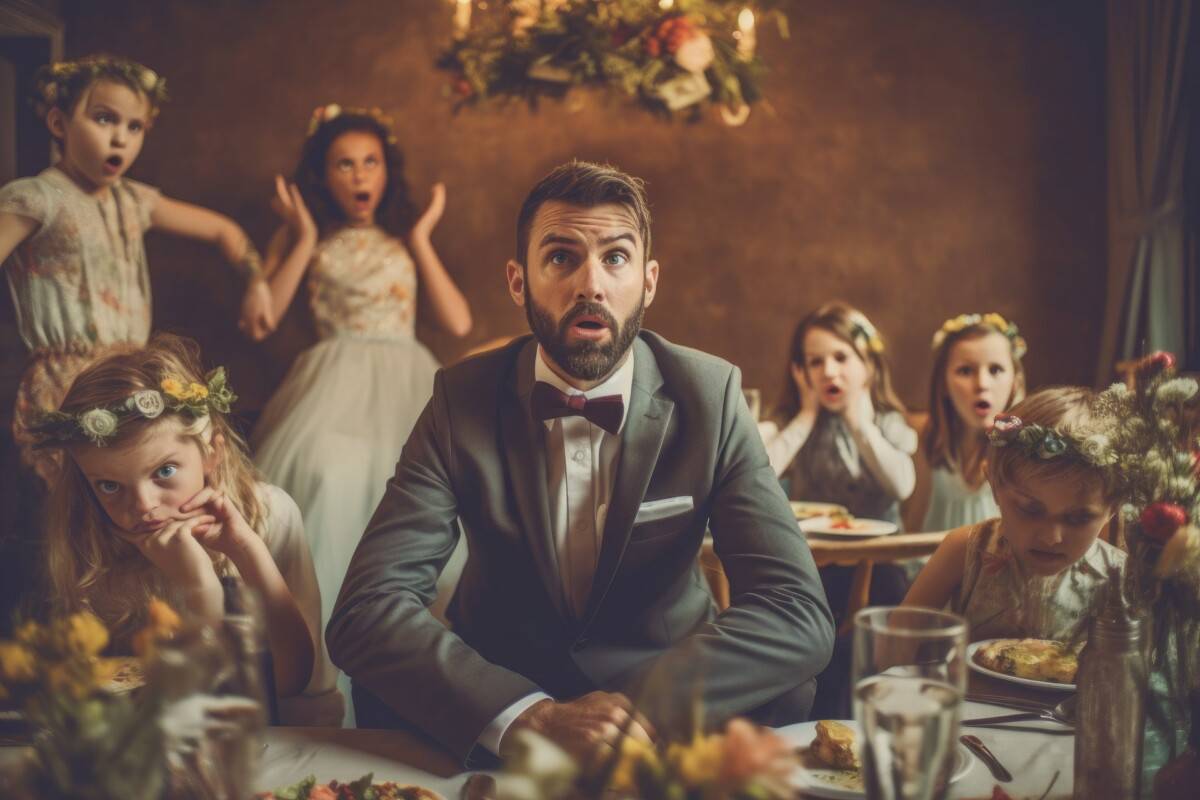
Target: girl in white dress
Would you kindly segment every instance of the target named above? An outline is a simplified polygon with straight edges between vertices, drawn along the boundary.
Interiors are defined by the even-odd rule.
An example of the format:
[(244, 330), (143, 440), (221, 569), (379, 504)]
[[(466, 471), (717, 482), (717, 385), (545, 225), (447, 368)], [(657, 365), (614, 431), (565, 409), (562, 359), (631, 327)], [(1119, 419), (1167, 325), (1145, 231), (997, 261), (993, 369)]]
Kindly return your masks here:
[(987, 451), (986, 433), (999, 414), (1024, 398), (1025, 376), (1022, 359), (1027, 347), (1015, 324), (996, 313), (960, 315), (946, 321), (933, 337), (934, 364), (931, 378), (929, 422), (923, 436), (923, 452), (931, 468), (931, 489), (921, 531), (945, 531), (999, 516), (999, 510), (984, 474), (984, 457)]
[(281, 318), (306, 276), (309, 306), (321, 341), (298, 357), (263, 413), (252, 436), (256, 464), (267, 477), (295, 499), (301, 511), (316, 566), (322, 601), (321, 625), (327, 623), (351, 557), (382, 495), (411, 429), (431, 395), (437, 361), (414, 336), (418, 274), (438, 323), (458, 337), (470, 332), (471, 318), (467, 303), (439, 259), (429, 239), (444, 210), (445, 187), (434, 185), (432, 203), (415, 221), (403, 173), (403, 162), (388, 120), (376, 110), (346, 109), (330, 105), (316, 109), (292, 185), (277, 177), (275, 208), (285, 222), (270, 241), (263, 266), (271, 289), (273, 317)]

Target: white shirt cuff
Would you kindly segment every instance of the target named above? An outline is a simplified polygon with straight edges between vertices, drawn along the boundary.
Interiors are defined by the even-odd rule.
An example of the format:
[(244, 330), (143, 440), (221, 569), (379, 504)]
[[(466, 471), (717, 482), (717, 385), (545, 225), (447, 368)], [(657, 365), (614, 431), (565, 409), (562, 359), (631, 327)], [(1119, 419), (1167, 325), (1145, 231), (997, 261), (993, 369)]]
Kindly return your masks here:
[(509, 726), (526, 710), (533, 705), (543, 700), (553, 700), (550, 696), (542, 692), (536, 692), (519, 699), (501, 712), (485, 729), (478, 739), (477, 744), (495, 755), (500, 756), (500, 743)]

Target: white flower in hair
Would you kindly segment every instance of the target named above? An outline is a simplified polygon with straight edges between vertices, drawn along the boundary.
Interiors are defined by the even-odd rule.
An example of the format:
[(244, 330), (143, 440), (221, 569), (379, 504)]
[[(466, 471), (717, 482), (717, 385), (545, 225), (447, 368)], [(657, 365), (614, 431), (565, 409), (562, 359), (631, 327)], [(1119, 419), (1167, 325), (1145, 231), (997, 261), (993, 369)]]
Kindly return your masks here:
[(118, 416), (107, 409), (97, 408), (88, 411), (80, 415), (78, 422), (80, 428), (86, 436), (98, 445), (102, 445), (104, 440), (115, 434), (118, 426)]
[(129, 407), (148, 419), (155, 419), (165, 410), (165, 402), (161, 393), (156, 390), (148, 389), (136, 392), (131, 396), (128, 402)]
[(144, 68), (141, 73), (140, 80), (141, 87), (148, 93), (154, 91), (159, 79), (155, 71), (148, 68)]
[(328, 122), (334, 119), (340, 115), (342, 110), (339, 104), (332, 103), (325, 106), (322, 121), (324, 122)]

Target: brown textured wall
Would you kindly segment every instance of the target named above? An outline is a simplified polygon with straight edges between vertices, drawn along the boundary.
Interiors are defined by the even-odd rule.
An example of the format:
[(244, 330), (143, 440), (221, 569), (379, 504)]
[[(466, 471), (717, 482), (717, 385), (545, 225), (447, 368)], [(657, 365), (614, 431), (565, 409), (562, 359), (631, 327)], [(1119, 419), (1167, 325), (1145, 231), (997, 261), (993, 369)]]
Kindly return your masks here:
[[(64, 2), (69, 56), (105, 49), (135, 57), (168, 77), (173, 97), (131, 174), (177, 196), (236, 217), (262, 246), (275, 223), (267, 204), (273, 173), (292, 169), (309, 113), (318, 104), (378, 105), (393, 113), (410, 162), (409, 179), (422, 195), (435, 179), (448, 183), (449, 207), (434, 242), (471, 303), (477, 325), (467, 341), (456, 341), (423, 325), (419, 334), (446, 361), (472, 344), (525, 328), (502, 288), (516, 210), (528, 187), (551, 166), (572, 157), (607, 160), (647, 179), (656, 217), (655, 244), (663, 269), (660, 295), (646, 322), (673, 340), (721, 355), (743, 366), (747, 384), (775, 394), (792, 325), (810, 307), (837, 296), (859, 304), (890, 338), (901, 392), (915, 406), (925, 405), (929, 335), (945, 317), (964, 311), (993, 309), (1016, 318), (1030, 341), (1030, 381), (1090, 382), (1100, 331), (1104, 268), (1103, 3), (949, 0), (799, 0), (791, 14), (791, 40), (762, 29), (759, 43), (773, 68), (764, 86), (774, 113), (759, 108), (744, 127), (663, 122), (604, 95), (587, 94), (576, 111), (548, 101), (536, 113), (520, 106), (454, 115), (443, 91), (448, 79), (431, 65), (450, 31), (450, 7), (444, 0), (202, 2)], [(211, 360), (228, 362), (249, 407), (259, 407), (310, 334), (298, 303), (282, 332), (260, 347), (243, 342), (233, 326), (237, 294), (219, 257), (199, 245), (151, 236), (157, 325), (198, 336)]]

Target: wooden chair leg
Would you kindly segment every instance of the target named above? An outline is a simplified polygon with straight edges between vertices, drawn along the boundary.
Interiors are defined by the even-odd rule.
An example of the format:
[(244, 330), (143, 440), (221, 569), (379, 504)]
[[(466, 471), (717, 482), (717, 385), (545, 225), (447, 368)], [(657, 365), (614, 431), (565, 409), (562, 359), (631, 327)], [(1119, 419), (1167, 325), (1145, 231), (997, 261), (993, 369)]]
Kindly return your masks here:
[(869, 600), (871, 579), (873, 570), (873, 561), (863, 560), (858, 563), (853, 574), (847, 602), (846, 614), (838, 634), (849, 634), (853, 629), (853, 618), (857, 611), (868, 606)]

